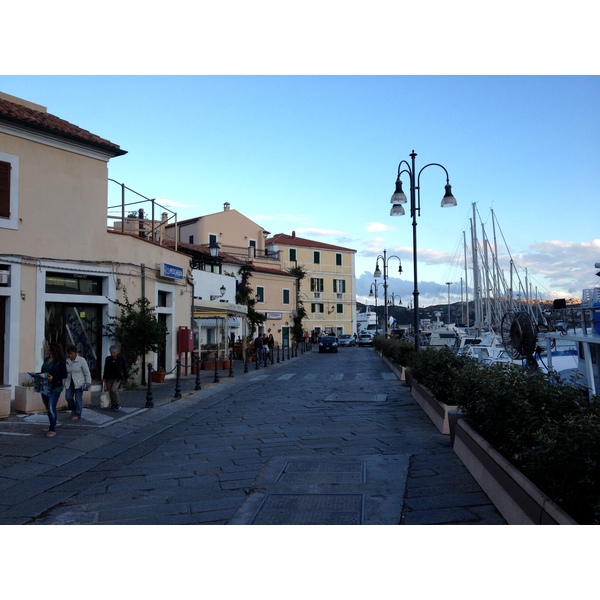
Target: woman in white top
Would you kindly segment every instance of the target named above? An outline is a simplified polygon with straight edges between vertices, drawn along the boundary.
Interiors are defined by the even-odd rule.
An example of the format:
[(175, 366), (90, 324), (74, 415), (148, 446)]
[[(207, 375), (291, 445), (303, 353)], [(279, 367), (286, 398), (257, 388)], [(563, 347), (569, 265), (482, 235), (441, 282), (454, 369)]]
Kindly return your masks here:
[(68, 357), (66, 361), (68, 375), (65, 381), (65, 395), (71, 414), (71, 420), (78, 420), (82, 417), (83, 397), (83, 391), (90, 388), (91, 384), (91, 377), (89, 368), (86, 359), (78, 355), (78, 351), (76, 345), (69, 345), (67, 348)]

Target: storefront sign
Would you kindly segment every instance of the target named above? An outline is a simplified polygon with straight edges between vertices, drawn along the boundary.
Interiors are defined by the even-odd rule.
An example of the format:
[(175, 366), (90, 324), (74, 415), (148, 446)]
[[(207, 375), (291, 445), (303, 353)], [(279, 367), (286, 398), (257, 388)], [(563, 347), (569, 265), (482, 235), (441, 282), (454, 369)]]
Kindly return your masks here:
[(178, 266), (172, 265), (165, 263), (160, 263), (160, 276), (173, 279), (182, 280), (184, 275), (183, 268)]
[(283, 313), (281, 312), (267, 312), (265, 317), (269, 320), (281, 320), (283, 317)]

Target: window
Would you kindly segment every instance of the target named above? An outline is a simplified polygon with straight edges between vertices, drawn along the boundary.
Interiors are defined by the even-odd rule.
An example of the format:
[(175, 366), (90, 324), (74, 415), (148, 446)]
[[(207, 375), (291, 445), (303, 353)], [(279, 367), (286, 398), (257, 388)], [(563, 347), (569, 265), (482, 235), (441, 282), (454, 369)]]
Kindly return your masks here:
[(256, 240), (252, 239), (248, 240), (248, 257), (251, 258), (255, 258), (256, 256), (257, 243)]
[(188, 238), (188, 243), (190, 244), (194, 244), (194, 235), (190, 235)]
[(288, 289), (283, 289), (282, 292), (282, 303), (288, 305), (290, 304), (290, 290)]
[(323, 280), (322, 278), (311, 278), (310, 281), (310, 290), (313, 292), (322, 292), (324, 291), (324, 287)]
[(343, 308), (344, 305), (340, 303), (336, 304), (337, 314), (343, 314), (344, 311)]
[(12, 168), (10, 163), (2, 161), (0, 161), (0, 218), (10, 218), (10, 194), (11, 172)]
[(324, 311), (324, 304), (322, 303), (312, 303), (311, 306), (311, 312), (314, 313), (323, 313)]
[(290, 248), (289, 251), (289, 260), (290, 262), (294, 262), (297, 261), (297, 252), (295, 248)]
[(83, 274), (77, 274), (75, 275), (49, 272), (46, 275), (46, 282), (45, 289), (46, 293), (59, 294), (96, 295), (102, 295), (102, 278), (100, 277)]
[(334, 293), (345, 293), (346, 291), (345, 280), (343, 279), (334, 279), (333, 282), (333, 289)]
[(260, 303), (264, 303), (265, 294), (264, 291), (264, 287), (262, 286), (257, 286), (255, 295), (256, 301)]
[(19, 157), (0, 152), (0, 228), (13, 229), (18, 229), (18, 193), (19, 171)]
[(318, 251), (314, 251), (314, 253), (313, 260), (314, 264), (320, 264), (320, 252)]
[(209, 234), (208, 239), (209, 246), (214, 244), (217, 243), (217, 235), (215, 234)]
[(336, 266), (342, 266), (342, 254), (340, 253), (336, 253)]

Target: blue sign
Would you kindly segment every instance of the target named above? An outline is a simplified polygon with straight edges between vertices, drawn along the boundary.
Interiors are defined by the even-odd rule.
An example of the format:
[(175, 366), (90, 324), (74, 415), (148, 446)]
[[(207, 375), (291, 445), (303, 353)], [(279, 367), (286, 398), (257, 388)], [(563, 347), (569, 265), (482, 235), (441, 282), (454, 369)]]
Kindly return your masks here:
[(172, 265), (165, 263), (161, 263), (160, 268), (160, 276), (168, 278), (182, 280), (184, 275), (184, 271), (182, 267)]

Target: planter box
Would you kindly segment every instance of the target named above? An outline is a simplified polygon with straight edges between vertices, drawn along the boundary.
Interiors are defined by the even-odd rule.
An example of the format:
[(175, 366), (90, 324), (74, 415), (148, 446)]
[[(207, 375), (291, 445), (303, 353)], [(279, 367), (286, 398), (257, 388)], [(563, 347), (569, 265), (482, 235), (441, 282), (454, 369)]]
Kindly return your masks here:
[(459, 419), (456, 425), (453, 449), (474, 478), (509, 524), (518, 524), (541, 525), (554, 524), (577, 525), (575, 521), (502, 456), (463, 420)]
[[(14, 411), (18, 413), (30, 414), (37, 413), (45, 413), (46, 410), (40, 393), (34, 391), (33, 387), (21, 386), (16, 385), (15, 388)], [(65, 397), (65, 392), (63, 389), (57, 405), (57, 410), (66, 410), (68, 407)], [(83, 406), (87, 407), (91, 406), (91, 397), (92, 395), (90, 390), (83, 391)]]
[(449, 411), (456, 411), (458, 407), (455, 405), (448, 405), (442, 402), (437, 401), (428, 389), (421, 385), (415, 380), (412, 381), (411, 395), (426, 413), (441, 433), (446, 435), (450, 435), (449, 416)]
[(395, 363), (387, 357), (382, 355), (383, 360), (394, 373), (400, 381), (404, 383), (408, 386), (410, 385), (410, 372), (408, 368), (404, 366)]
[(0, 419), (8, 418), (10, 416), (11, 408), (11, 386), (0, 386)]
[(166, 372), (162, 372), (152, 371), (151, 374), (151, 378), (153, 383), (161, 383), (165, 382)]

